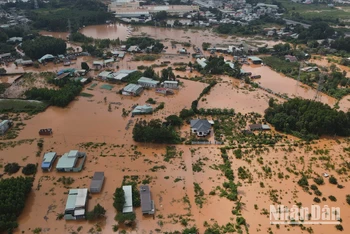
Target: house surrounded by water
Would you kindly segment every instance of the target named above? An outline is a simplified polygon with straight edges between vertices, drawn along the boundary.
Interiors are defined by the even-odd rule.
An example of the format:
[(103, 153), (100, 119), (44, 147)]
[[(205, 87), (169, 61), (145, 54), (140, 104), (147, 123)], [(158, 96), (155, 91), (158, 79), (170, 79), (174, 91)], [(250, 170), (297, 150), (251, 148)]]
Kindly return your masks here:
[(80, 152), (77, 150), (72, 150), (60, 157), (56, 166), (56, 170), (60, 172), (80, 172), (82, 169), (86, 159), (86, 153), (82, 152)]
[(56, 152), (48, 152), (44, 154), (43, 160), (41, 166), (42, 170), (46, 172), (51, 171), (51, 169), (57, 157), (57, 156)]
[(211, 125), (209, 121), (205, 119), (195, 119), (190, 121), (191, 128), (191, 132), (195, 134), (200, 137), (206, 136), (210, 134), (211, 130)]
[(64, 215), (65, 220), (70, 220), (85, 219), (86, 217), (87, 200), (88, 196), (88, 191), (87, 187), (82, 189), (71, 189), (69, 190), (65, 208)]
[(155, 212), (154, 202), (151, 198), (151, 194), (150, 189), (148, 185), (141, 185), (140, 188), (140, 194), (141, 202), (142, 214), (145, 215), (150, 214), (154, 214)]

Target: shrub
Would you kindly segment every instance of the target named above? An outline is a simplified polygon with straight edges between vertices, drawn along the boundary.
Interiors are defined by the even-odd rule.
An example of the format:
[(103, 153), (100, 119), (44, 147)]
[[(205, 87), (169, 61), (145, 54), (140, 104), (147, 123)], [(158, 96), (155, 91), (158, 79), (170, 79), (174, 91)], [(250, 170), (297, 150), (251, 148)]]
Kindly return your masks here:
[(305, 187), (309, 185), (308, 182), (307, 177), (303, 175), (301, 179), (298, 181), (298, 185), (302, 187)]
[(9, 164), (5, 165), (5, 167), (4, 171), (9, 174), (10, 174), (10, 175), (15, 173), (19, 171), (20, 167), (18, 164), (19, 163), (7, 163)]
[(319, 203), (321, 202), (320, 198), (316, 197), (313, 199), (314, 202)]
[(328, 198), (332, 201), (335, 201), (333, 202), (337, 201), (336, 197), (335, 197), (332, 195), (331, 194)]
[(321, 177), (316, 177), (318, 178), (314, 178), (314, 182), (318, 185), (320, 185), (324, 184), (324, 179)]
[(332, 175), (329, 179), (329, 182), (332, 184), (337, 184), (337, 179), (333, 176)]
[(99, 218), (104, 217), (104, 216), (106, 212), (106, 210), (99, 204), (97, 204), (92, 211), (88, 212), (86, 218), (88, 220), (94, 220)]
[(346, 196), (346, 201), (350, 206), (350, 194), (349, 194), (347, 195)]
[(318, 187), (314, 184), (309, 187), (313, 190), (318, 190)]
[(34, 175), (37, 171), (37, 166), (34, 164), (28, 164), (22, 169), (22, 173), (25, 175)]
[(343, 231), (344, 230), (342, 226), (343, 225), (338, 224), (337, 226), (336, 224), (336, 229), (340, 231)]
[(320, 196), (322, 196), (322, 192), (317, 189), (317, 190), (314, 191), (315, 195)]

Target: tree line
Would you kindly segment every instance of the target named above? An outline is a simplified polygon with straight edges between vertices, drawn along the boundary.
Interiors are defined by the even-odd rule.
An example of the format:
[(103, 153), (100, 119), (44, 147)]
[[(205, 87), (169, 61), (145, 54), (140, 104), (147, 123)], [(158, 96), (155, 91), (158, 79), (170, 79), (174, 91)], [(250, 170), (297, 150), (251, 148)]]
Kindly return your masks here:
[(22, 43), (22, 48), (26, 55), (33, 59), (38, 59), (45, 55), (46, 54), (58, 55), (59, 54), (65, 54), (66, 52), (66, 48), (67, 46), (64, 40), (51, 37), (44, 36), (40, 36), (32, 40), (27, 40)]
[(12, 178), (4, 179), (0, 180), (0, 233), (5, 232), (12, 233), (13, 230), (18, 227), (17, 218), (21, 213), (25, 206), (25, 202), (27, 197), (31, 190), (33, 183), (33, 178), (27, 177), (10, 177)]
[(338, 111), (325, 104), (310, 100), (295, 98), (281, 104), (274, 103), (273, 99), (269, 103), (269, 107), (265, 112), (265, 120), (275, 126), (276, 130), (285, 132), (309, 140), (314, 139), (322, 135), (339, 136), (350, 136), (350, 113), (345, 113), (342, 111)]
[(43, 4), (40, 6), (40, 10), (35, 10), (29, 11), (28, 17), (33, 21), (33, 25), (35, 28), (56, 31), (68, 31), (68, 19), (70, 19), (72, 29), (77, 30), (84, 25), (102, 24), (109, 20), (113, 19), (113, 13), (107, 12), (107, 8), (102, 2), (94, 0), (61, 0), (59, 1), (51, 1), (47, 4)]
[(140, 121), (138, 121), (135, 125), (133, 129), (133, 139), (137, 142), (162, 143), (175, 144), (181, 142), (180, 136), (179, 135), (175, 130), (173, 126), (164, 126), (161, 120), (160, 119), (156, 119), (149, 122), (148, 122), (144, 120)]
[(50, 81), (61, 89), (57, 89), (59, 90), (44, 88), (33, 88), (25, 92), (25, 94), (28, 99), (32, 99), (46, 101), (51, 105), (55, 106), (64, 107), (68, 105), (81, 91), (82, 89), (82, 85), (80, 82), (71, 80), (68, 78), (62, 78), (64, 79), (56, 80), (52, 80)]

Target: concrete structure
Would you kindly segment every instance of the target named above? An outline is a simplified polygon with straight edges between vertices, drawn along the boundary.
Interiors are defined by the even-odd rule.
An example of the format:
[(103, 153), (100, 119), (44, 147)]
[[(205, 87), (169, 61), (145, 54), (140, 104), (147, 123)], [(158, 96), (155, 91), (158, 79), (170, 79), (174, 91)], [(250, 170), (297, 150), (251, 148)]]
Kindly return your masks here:
[(208, 120), (195, 119), (190, 121), (191, 129), (192, 133), (196, 133), (197, 136), (206, 136), (210, 134), (211, 126), (211, 125)]
[[(77, 150), (72, 150), (60, 157), (56, 166), (56, 170), (60, 172), (77, 172), (81, 171), (86, 159), (86, 155), (84, 152), (80, 152)], [(82, 158), (80, 165), (77, 165), (78, 159), (81, 158)]]
[(42, 170), (46, 172), (51, 171), (51, 169), (57, 157), (57, 156), (56, 152), (48, 152), (44, 154), (43, 160), (41, 166)]
[(65, 220), (70, 220), (85, 219), (86, 209), (88, 194), (88, 189), (84, 188), (85, 189), (70, 189), (69, 191), (67, 200), (65, 208), (64, 215)]
[(263, 61), (259, 58), (255, 56), (251, 56), (247, 58), (252, 61), (253, 64), (261, 64), (262, 62)]
[(0, 124), (0, 135), (4, 135), (8, 129), (12, 126), (12, 121), (8, 120), (3, 120)]
[(178, 81), (164, 81), (163, 83), (163, 87), (166, 88), (174, 89), (178, 89)]
[(142, 86), (135, 84), (129, 84), (123, 88), (122, 93), (123, 95), (132, 96), (136, 96), (140, 94), (143, 90)]
[(199, 11), (199, 7), (192, 5), (146, 5), (140, 6), (139, 1), (123, 0), (116, 0), (111, 2), (108, 7), (109, 11), (114, 12), (115, 16), (119, 18), (148, 18), (151, 14), (155, 14), (159, 12), (164, 11), (169, 15), (176, 15), (181, 16), (186, 13), (194, 12), (195, 11)]
[(206, 61), (208, 61), (204, 58), (197, 58), (196, 62), (204, 69), (207, 65)]
[(153, 109), (151, 105), (146, 105), (148, 104), (141, 106), (136, 106), (132, 112), (132, 115), (149, 114), (152, 114), (153, 113)]
[(124, 191), (125, 202), (122, 213), (129, 213), (133, 212), (132, 195), (132, 186), (130, 185), (126, 185), (122, 187)]
[(159, 82), (159, 81), (154, 80), (150, 78), (144, 77), (142, 77), (138, 80), (138, 84), (142, 86), (143, 87), (154, 88), (158, 86)]
[(101, 192), (102, 187), (104, 182), (105, 177), (104, 176), (104, 172), (95, 172), (90, 185), (90, 190), (89, 188), (90, 193), (97, 193)]
[(154, 214), (155, 212), (154, 202), (151, 198), (151, 196), (150, 189), (148, 185), (141, 185), (140, 188), (140, 194), (142, 213), (143, 215), (150, 214)]

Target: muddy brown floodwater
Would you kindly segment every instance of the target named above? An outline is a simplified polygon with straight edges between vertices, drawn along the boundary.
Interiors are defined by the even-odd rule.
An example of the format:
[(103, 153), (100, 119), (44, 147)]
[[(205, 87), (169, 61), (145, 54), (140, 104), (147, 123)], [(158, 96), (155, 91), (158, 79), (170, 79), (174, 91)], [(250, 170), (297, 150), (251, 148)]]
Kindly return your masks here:
[[(142, 216), (140, 207), (135, 209), (137, 220), (135, 230), (127, 229), (128, 233), (140, 234), (169, 232), (183, 229), (185, 221), (190, 226), (197, 225), (201, 234), (206, 230), (205, 225), (236, 223), (236, 217), (232, 213), (236, 203), (227, 199), (221, 190), (227, 179), (220, 169), (223, 162), (219, 145), (176, 145), (177, 155), (167, 163), (164, 159), (167, 145), (145, 144), (133, 142), (132, 131), (135, 122), (141, 119), (148, 120), (158, 118), (163, 119), (170, 114), (177, 114), (184, 108), (190, 108), (192, 101), (196, 99), (207, 84), (180, 78), (183, 86), (171, 96), (157, 95), (153, 89), (146, 90), (138, 97), (127, 97), (117, 93), (126, 84), (113, 84), (113, 90), (106, 90), (101, 88), (104, 82), (93, 80), (98, 85), (90, 90), (90, 83), (82, 91), (94, 95), (88, 98), (79, 96), (65, 108), (50, 107), (44, 112), (22, 121), (25, 125), (16, 140), (33, 139), (27, 142), (16, 142), (15, 147), (5, 146), (9, 141), (0, 141), (0, 164), (5, 165), (10, 162), (17, 162), (21, 166), (31, 163), (41, 164), (43, 152), (54, 151), (60, 155), (72, 149), (76, 149), (87, 153), (87, 160), (83, 171), (78, 173), (59, 173), (55, 171), (44, 173), (39, 169), (35, 177), (34, 185), (23, 212), (19, 218), (19, 226), (14, 233), (30, 233), (36, 228), (41, 228), (43, 233), (113, 233), (112, 226), (116, 224), (114, 218), (116, 213), (113, 207), (113, 194), (116, 188), (121, 186), (124, 176), (137, 176), (140, 183), (147, 175), (156, 209), (155, 218)], [(243, 159), (237, 159), (232, 150), (227, 150), (236, 181), (242, 184), (237, 190), (243, 206), (242, 215), (246, 220), (250, 233), (266, 233), (271, 232), (280, 234), (307, 233), (298, 226), (280, 225), (270, 225), (270, 218), (264, 212), (269, 210), (270, 204), (282, 204), (287, 206), (300, 202), (304, 206), (310, 206), (315, 196), (313, 192), (307, 193), (297, 184), (302, 172), (310, 172), (309, 185), (314, 184), (312, 178), (322, 176), (323, 171), (335, 176), (345, 188), (341, 189), (325, 180), (325, 184), (318, 187), (325, 199), (319, 204), (340, 207), (345, 234), (350, 231), (350, 209), (345, 200), (349, 185), (348, 171), (341, 174), (336, 169), (344, 168), (344, 161), (350, 161), (349, 153), (345, 149), (349, 147), (348, 141), (340, 138), (329, 138), (320, 140), (305, 146), (295, 137), (288, 136), (285, 140), (271, 147), (267, 145), (261, 148), (242, 148)], [(240, 81), (226, 76), (217, 76), (218, 84), (199, 101), (199, 108), (231, 108), (244, 114), (254, 111), (263, 115), (270, 97), (276, 98), (281, 102), (285, 101), (265, 91), (248, 87)], [(88, 202), (89, 211), (99, 202), (107, 211), (105, 219), (96, 222), (56, 220), (57, 215), (64, 212), (68, 188), (89, 187), (90, 179), (95, 171), (104, 171), (106, 179), (101, 193), (92, 195)], [(285, 93), (290, 97), (298, 96), (313, 100), (317, 91), (264, 66), (244, 66), (243, 69), (262, 76), (257, 82), (264, 87), (281, 94)], [(144, 33), (166, 40), (165, 45), (170, 47), (170, 40), (190, 41), (201, 47), (202, 42), (230, 43), (236, 39), (219, 37), (208, 30), (182, 30), (148, 27), (137, 27), (133, 32), (136, 36)], [(185, 56), (180, 56), (172, 49), (168, 49), (166, 54), (154, 62), (132, 61), (133, 55), (128, 55), (120, 62), (113, 64), (112, 69), (116, 70), (117, 65), (122, 69), (135, 69), (141, 65), (159, 64), (165, 60), (188, 63), (195, 60)], [(161, 101), (165, 103), (165, 108), (148, 116), (122, 117), (123, 110), (130, 111), (135, 104), (143, 105), (149, 97), (156, 100), (155, 108)], [(89, 36), (117, 38), (124, 33), (120, 26), (102, 25), (85, 27), (82, 32)], [(9, 72), (24, 71), (30, 72), (57, 71), (66, 67), (49, 63), (39, 68), (16, 68), (11, 65), (7, 68)], [(54, 133), (48, 137), (43, 137), (44, 147), (39, 157), (35, 156), (38, 151), (37, 143), (39, 139), (38, 130), (42, 128), (52, 128)], [(315, 234), (332, 234), (337, 232), (334, 225), (303, 225), (312, 228)], [(201, 74), (187, 71), (174, 71), (175, 75), (192, 78)], [(79, 68), (82, 61), (86, 61), (90, 66), (94, 58), (80, 57), (72, 67)], [(332, 106), (336, 100), (320, 93), (319, 100)], [(64, 185), (57, 180), (64, 176), (74, 178), (72, 185)], [(190, 126), (186, 123), (179, 129), (184, 137), (190, 135)], [(204, 191), (204, 196), (196, 196), (193, 183), (197, 183)], [(349, 103), (350, 96), (344, 98), (339, 104), (343, 109)], [(239, 173), (243, 168), (251, 179), (242, 179)], [(200, 172), (193, 170), (199, 159), (202, 163)], [(64, 38), (65, 34), (51, 33), (52, 36)], [(333, 203), (329, 199), (330, 194), (338, 199)], [(327, 155), (327, 160), (320, 159), (323, 154)], [(270, 168), (272, 174), (266, 173), (266, 167)], [(93, 142), (93, 146), (86, 146), (87, 142)], [(91, 76), (95, 77), (98, 72), (92, 72)], [(329, 151), (320, 154), (320, 149)], [(160, 72), (162, 68), (158, 67), (155, 72)], [(21, 176), (20, 170), (14, 176)], [(201, 208), (198, 199), (203, 203)], [(98, 145), (94, 143), (106, 143)]]

